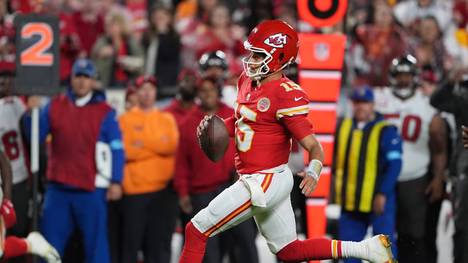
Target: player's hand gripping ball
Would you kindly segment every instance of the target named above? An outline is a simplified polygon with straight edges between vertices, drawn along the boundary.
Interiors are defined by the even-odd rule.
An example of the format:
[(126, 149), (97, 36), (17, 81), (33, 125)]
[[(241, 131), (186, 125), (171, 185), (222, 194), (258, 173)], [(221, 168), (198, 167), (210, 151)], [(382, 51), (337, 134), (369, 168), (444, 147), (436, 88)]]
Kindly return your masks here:
[(228, 147), (229, 141), (229, 135), (223, 119), (222, 119), (216, 115), (206, 115), (202, 120), (199, 125), (197, 129), (197, 136), (199, 144), (201, 148), (208, 158), (214, 162), (220, 160), (224, 155)]

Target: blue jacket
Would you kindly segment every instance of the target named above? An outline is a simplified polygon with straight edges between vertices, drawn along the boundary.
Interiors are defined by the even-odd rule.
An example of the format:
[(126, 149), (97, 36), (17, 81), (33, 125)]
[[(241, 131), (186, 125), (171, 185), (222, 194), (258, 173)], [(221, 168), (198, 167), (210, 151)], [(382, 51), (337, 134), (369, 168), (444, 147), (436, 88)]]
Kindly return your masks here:
[[(105, 101), (105, 93), (98, 91), (94, 91), (90, 100), (86, 105), (80, 107), (75, 104), (75, 97), (70, 89), (66, 93), (54, 97), (40, 112), (40, 141), (44, 142), (48, 134), (52, 135), (51, 148), (47, 174), (49, 181), (74, 188), (91, 191), (98, 187), (105, 187), (111, 182), (120, 183), (123, 175), (124, 159), (124, 154), (121, 133), (116, 117), (116, 113)], [(27, 131), (27, 136), (30, 137), (31, 125), (31, 117), (28, 113), (24, 119), (24, 125)], [(96, 175), (104, 177), (96, 179)]]

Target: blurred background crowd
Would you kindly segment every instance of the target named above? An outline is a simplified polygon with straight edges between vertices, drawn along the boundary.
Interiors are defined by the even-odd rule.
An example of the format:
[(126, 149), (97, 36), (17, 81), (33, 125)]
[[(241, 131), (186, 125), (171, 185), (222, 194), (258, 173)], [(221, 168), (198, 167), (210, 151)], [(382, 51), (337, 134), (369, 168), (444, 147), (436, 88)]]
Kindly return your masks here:
[[(214, 113), (226, 117), (232, 114), (236, 95), (235, 83), (243, 69), (241, 59), (246, 53), (242, 44), (251, 29), (263, 19), (282, 19), (301, 32), (342, 33), (347, 36), (342, 84), (343, 99), (350, 91), (366, 86), (372, 89), (396, 85), (392, 73), (392, 60), (411, 54), (415, 59), (410, 81), (444, 116), (447, 125), (445, 150), (446, 168), (443, 175), (444, 193), (435, 200), (427, 200), (429, 207), (436, 203), (430, 217), (437, 219), (426, 226), (418, 236), (426, 247), (416, 254), (421, 262), (437, 262), (436, 232), (442, 199), (452, 199), (455, 217), (454, 251), (446, 262), (468, 262), (468, 216), (467, 183), (464, 179), (468, 171), (468, 154), (461, 149), (459, 127), (468, 123), (468, 0), (349, 0), (347, 15), (341, 24), (327, 28), (315, 28), (297, 19), (296, 1), (288, 0), (60, 0), (0, 0), (0, 60), (1, 92), (0, 113), (11, 104), (15, 57), (15, 33), (13, 21), (16, 15), (32, 13), (58, 16), (60, 20), (60, 82), (66, 94), (55, 98), (21, 97), (14, 118), (1, 118), (0, 123), (1, 148), (11, 160), (14, 172), (13, 200), (18, 216), (18, 225), (10, 232), (24, 237), (30, 230), (30, 182), (26, 166), (27, 160), (31, 108), (41, 106), (41, 169), (44, 200), (40, 230), (63, 256), (63, 262), (138, 262), (170, 262), (174, 259), (173, 233), (181, 231), (186, 222), (236, 178), (233, 161), (233, 145), (221, 162), (214, 164), (204, 157), (195, 138), (196, 126), (205, 114)], [(231, 262), (260, 262), (255, 243), (257, 233), (252, 220), (247, 222), (209, 242), (206, 262), (220, 262), (223, 256)], [(293, 200), (297, 211), (299, 232), (306, 233), (304, 209), (305, 199), (295, 192)], [(290, 165), (295, 173), (304, 168), (302, 153), (295, 144)], [(123, 95), (117, 102), (107, 99), (115, 109), (107, 105), (105, 94), (116, 93)], [(297, 81), (297, 66), (287, 68), (288, 77)], [(67, 99), (82, 107), (83, 111), (70, 110)], [(90, 156), (94, 162), (77, 167), (76, 163)], [(339, 104), (343, 114), (349, 106), (344, 98)], [(7, 133), (12, 128), (17, 134)], [(424, 155), (433, 156), (429, 150)]]

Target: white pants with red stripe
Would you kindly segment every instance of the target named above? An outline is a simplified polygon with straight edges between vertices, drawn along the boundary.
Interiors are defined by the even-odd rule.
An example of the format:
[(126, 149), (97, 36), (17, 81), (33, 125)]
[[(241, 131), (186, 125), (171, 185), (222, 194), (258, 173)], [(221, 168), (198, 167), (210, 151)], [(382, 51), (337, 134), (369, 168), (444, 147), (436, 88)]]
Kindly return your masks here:
[[(295, 219), (290, 199), (290, 195), (293, 185), (293, 176), (291, 170), (285, 165), (247, 176), (254, 176), (262, 191), (261, 195), (264, 200), (264, 207), (252, 205), (252, 196), (258, 196), (258, 193), (252, 194), (252, 187), (243, 180), (239, 180), (221, 193), (214, 199), (210, 202), (208, 206), (195, 215), (191, 221), (196, 228), (202, 233), (207, 236), (213, 236), (239, 224), (253, 216), (262, 235), (266, 238), (269, 248), (275, 254), (288, 244), (297, 239)], [(254, 204), (259, 203), (254, 200)]]

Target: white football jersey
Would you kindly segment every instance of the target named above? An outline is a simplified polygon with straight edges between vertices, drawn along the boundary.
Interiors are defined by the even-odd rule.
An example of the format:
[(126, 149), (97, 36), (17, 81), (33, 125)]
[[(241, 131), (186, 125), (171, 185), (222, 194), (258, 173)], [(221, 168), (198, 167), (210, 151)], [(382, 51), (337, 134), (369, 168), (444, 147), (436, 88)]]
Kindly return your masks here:
[(422, 177), (427, 173), (430, 160), (430, 154), (429, 141), (430, 137), (429, 132), (430, 123), (437, 112), (435, 108), (430, 105), (429, 98), (418, 91), (410, 98), (403, 100), (394, 95), (391, 88), (386, 87), (381, 89), (375, 89), (374, 93), (375, 97), (375, 109), (384, 115), (387, 121), (395, 125), (398, 129), (403, 140), (403, 157), (402, 170), (397, 181), (406, 181), (416, 179)]
[(10, 97), (0, 98), (0, 148), (6, 155), (10, 161), (12, 167), (13, 177), (12, 179), (14, 184), (21, 182), (28, 178), (28, 172), (25, 161), (23, 143), (20, 130), (20, 119), (25, 111), (25, 106), (21, 100), (17, 97)]

